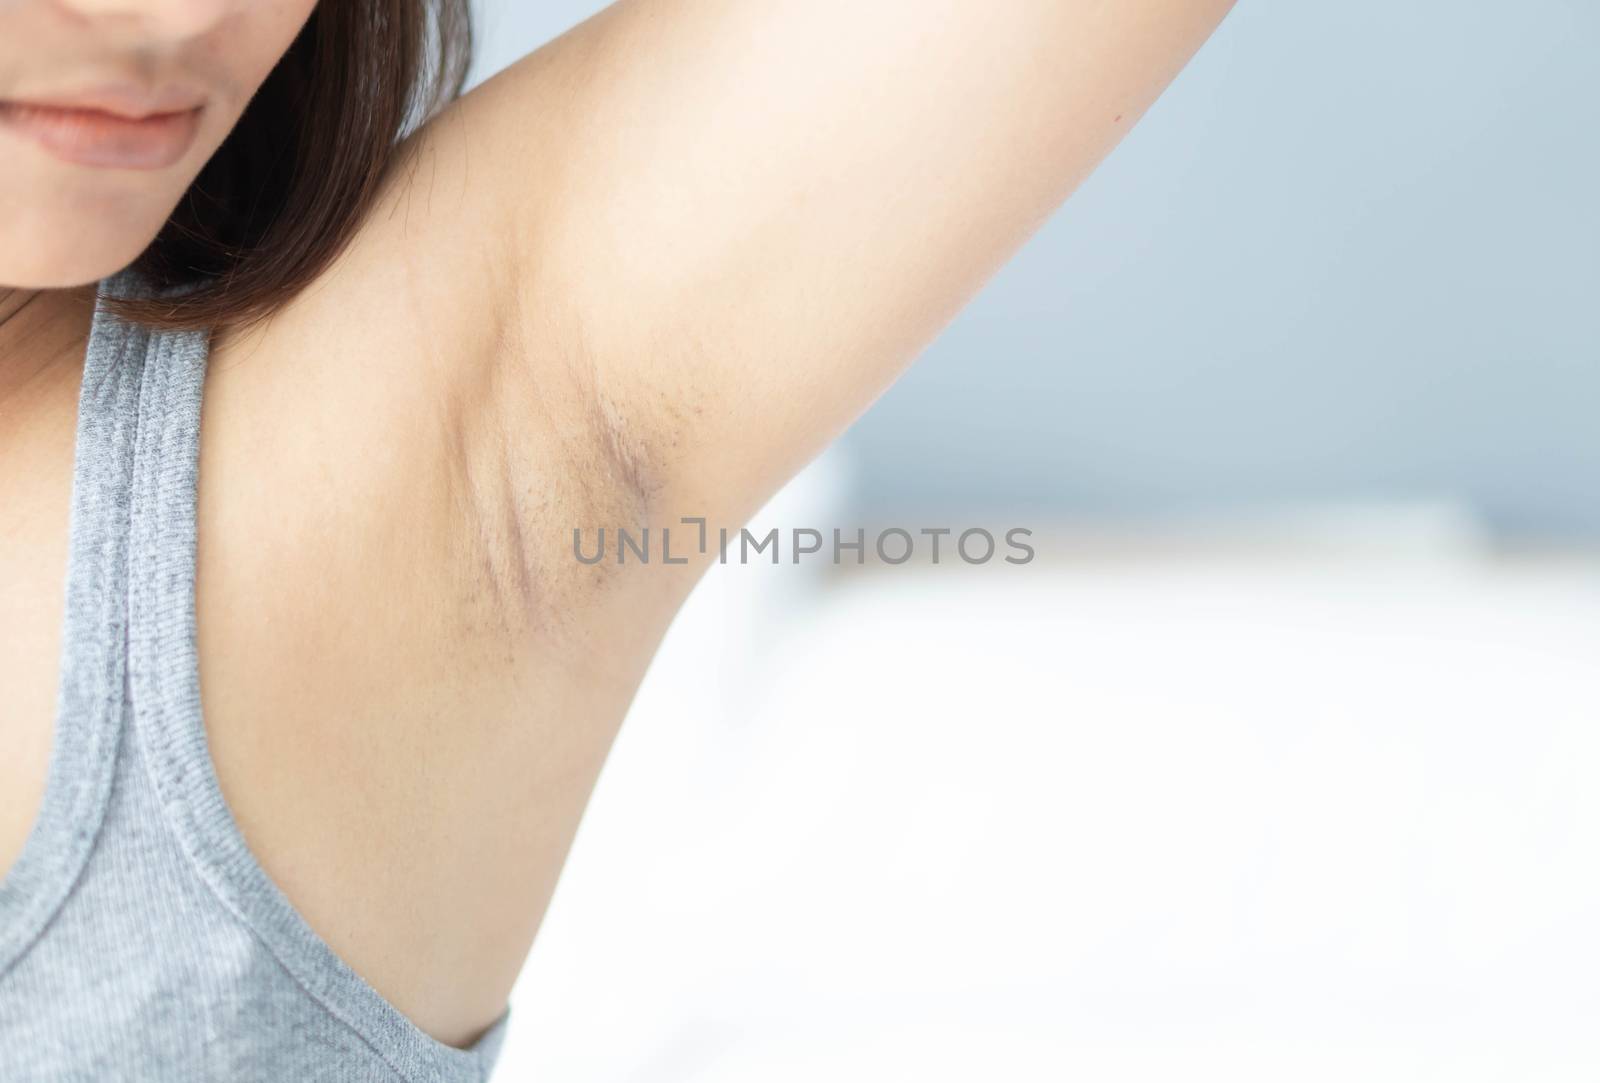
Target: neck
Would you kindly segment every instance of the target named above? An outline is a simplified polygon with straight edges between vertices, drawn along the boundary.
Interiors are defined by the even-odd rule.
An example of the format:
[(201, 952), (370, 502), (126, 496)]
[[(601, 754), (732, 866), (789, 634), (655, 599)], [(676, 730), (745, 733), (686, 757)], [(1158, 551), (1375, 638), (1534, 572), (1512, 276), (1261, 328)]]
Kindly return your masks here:
[(0, 330), (6, 325), (20, 309), (27, 305), (31, 300), (39, 295), (40, 291), (18, 288), (0, 287)]
[(0, 414), (31, 385), (62, 369), (62, 365), (81, 359), (92, 311), (93, 287), (48, 290), (0, 287)]

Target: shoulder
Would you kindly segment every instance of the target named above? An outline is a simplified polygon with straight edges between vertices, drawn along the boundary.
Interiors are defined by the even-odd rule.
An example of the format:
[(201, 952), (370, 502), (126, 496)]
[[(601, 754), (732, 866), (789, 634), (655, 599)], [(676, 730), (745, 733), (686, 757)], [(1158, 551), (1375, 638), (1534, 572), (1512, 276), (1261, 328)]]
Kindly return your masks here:
[[(222, 790), (262, 866), (341, 957), (429, 1033), (448, 1038), (470, 1034), (497, 1015), (532, 937), (600, 763), (684, 584), (628, 590), (571, 557), (572, 528), (639, 521), (637, 486), (584, 361), (584, 335), (554, 295), (535, 306), (504, 252), (510, 189), (479, 182), (486, 143), (471, 102), (461, 101), (412, 138), (347, 250), (309, 286), (256, 328), (214, 336), (202, 414), (196, 584), (203, 711)], [(528, 176), (527, 198), (538, 199), (542, 178)]]
[[(527, 243), (529, 206), (549, 204), (559, 179), (551, 169), (510, 167), (505, 143), (511, 127), (525, 135), (534, 121), (512, 121), (495, 88), (485, 86), (451, 104), (405, 141), (351, 242), (319, 277), (255, 329), (216, 336), (213, 367), (220, 413), (236, 400), (246, 413), (234, 428), (268, 424), (304, 435), (294, 451), (340, 467), (338, 483), (346, 499), (408, 518), (441, 516), (440, 529), (459, 531), (484, 551), (477, 558), (508, 611), (539, 604), (531, 592), (572, 591), (555, 556), (557, 524), (636, 517), (639, 493), (626, 450), (588, 363), (589, 337), (569, 295), (555, 284), (581, 272), (553, 267), (582, 259)], [(542, 97), (559, 93), (525, 71), (518, 114), (539, 115)], [(545, 288), (532, 288), (527, 267), (546, 264)], [(553, 126), (540, 140), (553, 158), (562, 136)], [(507, 611), (504, 620), (534, 619), (537, 613)]]

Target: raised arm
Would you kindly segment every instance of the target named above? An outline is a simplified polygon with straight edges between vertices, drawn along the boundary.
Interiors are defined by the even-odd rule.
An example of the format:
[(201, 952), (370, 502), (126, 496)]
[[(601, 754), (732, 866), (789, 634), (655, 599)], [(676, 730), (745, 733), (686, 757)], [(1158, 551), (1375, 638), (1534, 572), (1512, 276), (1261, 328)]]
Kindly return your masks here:
[(469, 94), (446, 124), (470, 139), (468, 173), (505, 220), (498, 255), (515, 302), (516, 340), (537, 356), (502, 355), (503, 363), (549, 365), (554, 355), (579, 382), (613, 456), (606, 476), (630, 487), (658, 522), (686, 513), (737, 524), (865, 409), (1133, 125), (1225, 15), (1228, 0), (623, 0)]
[[(573, 527), (664, 525), (695, 515), (733, 528), (864, 408), (1127, 130), (1221, 17), (1225, 0), (624, 0), (469, 94), (422, 129), (342, 259), (261, 327), (213, 347), (199, 571), (210, 741), (232, 809), (274, 878), (358, 972), (433, 1035), (464, 1041), (497, 1016), (530, 944), (615, 729), (697, 567), (592, 568), (572, 558)], [(307, 508), (295, 530), (274, 528), (261, 544), (224, 544), (228, 524), (259, 521), (261, 505)], [(352, 921), (350, 899), (392, 899), (384, 902)], [(276, 490), (252, 466), (271, 454)]]

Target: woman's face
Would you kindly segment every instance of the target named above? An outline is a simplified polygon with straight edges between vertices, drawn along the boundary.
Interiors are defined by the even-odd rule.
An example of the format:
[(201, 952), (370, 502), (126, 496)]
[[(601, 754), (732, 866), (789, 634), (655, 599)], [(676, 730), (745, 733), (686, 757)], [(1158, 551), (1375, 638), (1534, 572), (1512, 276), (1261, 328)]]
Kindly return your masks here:
[(0, 287), (62, 288), (90, 283), (132, 262), (155, 236), (189, 185), (240, 117), (246, 105), (308, 18), (317, 0), (0, 0)]

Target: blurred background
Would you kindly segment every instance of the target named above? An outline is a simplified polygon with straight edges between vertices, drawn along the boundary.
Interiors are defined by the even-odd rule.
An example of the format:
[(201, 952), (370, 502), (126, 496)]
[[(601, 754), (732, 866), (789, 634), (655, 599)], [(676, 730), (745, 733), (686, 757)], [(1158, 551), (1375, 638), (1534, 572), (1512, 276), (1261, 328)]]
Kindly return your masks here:
[[(1600, 597), (1600, 148), (1600, 7), (1578, 0), (1516, 4), (1354, 1), (1337, 5), (1242, 4), (1128, 139), (877, 406), (757, 517), (761, 527), (1030, 528), (1033, 563), (714, 567), (674, 625), (611, 754), (517, 993), (500, 1078), (576, 1081), (921, 1080), (1594, 1080), (1600, 1071)], [(593, 0), (483, 0), (476, 82), (604, 6)]]

